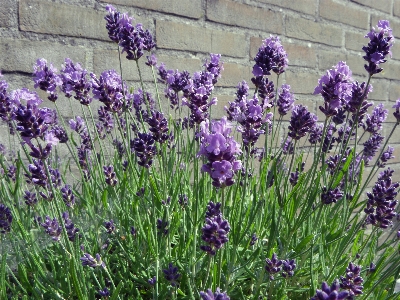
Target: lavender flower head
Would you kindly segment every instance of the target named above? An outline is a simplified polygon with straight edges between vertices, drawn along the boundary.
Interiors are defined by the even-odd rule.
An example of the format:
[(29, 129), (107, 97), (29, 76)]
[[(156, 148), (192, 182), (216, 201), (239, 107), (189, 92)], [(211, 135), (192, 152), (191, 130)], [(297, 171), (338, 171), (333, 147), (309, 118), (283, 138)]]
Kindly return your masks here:
[(260, 48), (254, 59), (256, 63), (253, 67), (253, 75), (257, 77), (271, 74), (271, 70), (278, 75), (283, 73), (287, 67), (288, 63), (287, 54), (282, 45), (278, 36), (271, 36), (265, 40), (263, 44)]
[(370, 116), (368, 113), (366, 116), (365, 125), (363, 125), (365, 131), (375, 134), (376, 133), (382, 129), (382, 125), (383, 123), (386, 119), (388, 114), (388, 110), (384, 109), (383, 103), (379, 105), (374, 107), (373, 111)]
[(340, 291), (340, 286), (339, 284), (337, 281), (333, 282), (329, 288), (329, 285), (325, 282), (322, 283), (321, 290), (317, 289), (316, 294), (315, 296), (309, 299), (312, 300), (341, 300), (348, 299), (349, 293), (348, 291)]
[(400, 122), (400, 97), (398, 100), (397, 98), (395, 105), (392, 106), (392, 108), (395, 108), (395, 112), (393, 112), (394, 117), (396, 118), (397, 124), (399, 124)]
[(317, 120), (317, 116), (313, 114), (308, 111), (307, 107), (300, 105), (296, 105), (292, 111), (292, 115), (291, 117), (290, 124), (288, 127), (289, 131), (288, 135), (295, 140), (298, 140), (312, 130), (316, 124)]
[(78, 232), (80, 231), (79, 229), (75, 227), (74, 223), (72, 223), (72, 221), (69, 217), (69, 216), (68, 212), (64, 212), (62, 215), (63, 220), (64, 222), (64, 226), (66, 230), (68, 237), (68, 239), (72, 242), (74, 242)]
[(242, 165), (240, 160), (236, 160), (236, 156), (241, 153), (239, 144), (230, 136), (231, 130), (231, 125), (224, 116), (221, 120), (212, 122), (211, 127), (211, 131), (208, 119), (201, 123), (201, 127), (199, 135), (201, 144), (200, 146), (200, 150), (197, 155), (198, 157), (202, 155), (208, 159), (208, 162), (202, 166), (202, 171), (209, 173), (213, 181), (213, 185), (217, 187), (223, 187), (232, 185), (234, 182), (233, 177), (236, 172), (240, 170)]
[(100, 297), (104, 297), (108, 299), (109, 295), (110, 297), (110, 292), (107, 288), (106, 286), (103, 290), (99, 290), (98, 293), (98, 294)]
[(156, 148), (154, 144), (155, 140), (151, 134), (143, 133), (138, 133), (138, 137), (131, 141), (131, 151), (136, 153), (137, 156), (139, 160), (138, 159), (138, 164), (143, 167), (148, 168), (152, 165), (153, 159), (156, 153)]
[(371, 136), (364, 144), (363, 154), (363, 158), (367, 165), (370, 161), (371, 161), (379, 149), (384, 138), (380, 133), (376, 133)]
[(52, 64), (48, 64), (45, 59), (42, 58), (37, 60), (36, 65), (34, 65), (33, 82), (34, 80), (34, 88), (39, 88), (45, 91), (49, 94), (48, 99), (54, 103), (58, 97), (56, 89), (57, 87), (62, 85), (62, 81), (60, 77), (56, 74), (58, 70), (54, 68)]
[(46, 216), (46, 218), (45, 222), (40, 224), (43, 228), (45, 228), (46, 233), (55, 241), (59, 241), (61, 237), (62, 229), (62, 228), (56, 218), (55, 217), (52, 221), (49, 216)]
[(164, 276), (167, 281), (169, 281), (172, 286), (175, 287), (179, 285), (178, 279), (182, 276), (178, 272), (178, 268), (171, 263), (169, 263), (169, 265), (167, 269), (163, 269)]
[(79, 63), (73, 63), (71, 59), (65, 58), (65, 64), (61, 71), (61, 75), (62, 82), (61, 89), (65, 94), (66, 97), (72, 97), (74, 94), (74, 98), (79, 101), (83, 105), (87, 105), (91, 103), (92, 99), (89, 95), (90, 90), (92, 86), (90, 82), (87, 77), (87, 70), (83, 69)]
[(280, 272), (282, 268), (283, 261), (278, 259), (277, 255), (274, 253), (271, 258), (272, 259), (267, 258), (266, 260), (266, 264), (265, 268), (266, 270), (270, 275), (270, 279), (273, 280), (274, 280), (274, 276), (273, 275)]
[(0, 204), (0, 233), (3, 234), (10, 232), (11, 228), (11, 224), (13, 219), (10, 208), (9, 208), (3, 204)]
[(362, 294), (362, 290), (363, 288), (362, 284), (364, 280), (363, 279), (360, 275), (361, 271), (361, 266), (358, 266), (350, 262), (347, 268), (346, 269), (346, 277), (341, 276), (340, 279), (340, 286), (341, 288), (349, 291), (349, 295), (351, 298)]
[(205, 224), (202, 229), (202, 240), (209, 244), (199, 247), (204, 251), (213, 256), (215, 255), (217, 250), (221, 248), (228, 240), (227, 236), (230, 230), (230, 226), (227, 220), (223, 219), (222, 213), (216, 216), (212, 217), (206, 217)]
[(211, 73), (212, 74), (214, 78), (213, 77), (212, 83), (215, 85), (220, 77), (221, 77), (221, 72), (224, 70), (222, 61), (220, 63), (221, 54), (210, 54), (210, 59), (209, 63), (208, 60), (204, 65), (207, 71)]
[(104, 262), (102, 260), (99, 254), (96, 254), (96, 258), (95, 258), (86, 252), (83, 257), (80, 258), (81, 262), (82, 262), (82, 266), (88, 266), (93, 268), (100, 267), (105, 268), (106, 266)]
[(385, 166), (385, 165), (388, 161), (389, 160), (395, 157), (394, 155), (393, 157), (394, 148), (390, 146), (388, 146), (387, 150), (383, 152), (380, 158), (380, 160), (379, 167), (381, 168)]
[(362, 57), (368, 62), (364, 66), (366, 70), (371, 76), (374, 74), (380, 73), (383, 69), (379, 65), (386, 62), (386, 57), (388, 54), (392, 57), (391, 49), (394, 43), (394, 37), (392, 34), (392, 30), (389, 26), (389, 21), (385, 20), (379, 20), (377, 26), (376, 30), (373, 26), (372, 30), (364, 37), (370, 39), (368, 45), (362, 48), (366, 55)]
[(217, 287), (215, 292), (213, 293), (211, 289), (207, 289), (207, 291), (206, 292), (202, 291), (200, 291), (200, 295), (203, 300), (230, 300), (230, 298), (227, 294), (226, 292), (222, 292), (219, 287)]
[(286, 115), (289, 111), (293, 109), (293, 104), (295, 100), (293, 95), (290, 91), (290, 85), (284, 84), (283, 84), (279, 92), (279, 97), (277, 101), (278, 111), (281, 116), (282, 116)]
[(104, 19), (106, 20), (106, 28), (108, 32), (109, 38), (113, 41), (117, 43), (119, 43), (119, 35), (120, 27), (119, 22), (121, 18), (126, 17), (126, 16), (121, 15), (121, 13), (117, 11), (116, 10), (112, 5), (108, 5), (107, 4), (106, 9), (108, 12)]
[(318, 82), (318, 86), (314, 89), (314, 94), (320, 94), (324, 99), (324, 106), (319, 106), (320, 110), (327, 116), (325, 117), (333, 116), (337, 114), (339, 109), (346, 105), (351, 98), (352, 94), (352, 73), (348, 66), (347, 66), (345, 62), (341, 61), (332, 69), (328, 70), (326, 74), (321, 77)]

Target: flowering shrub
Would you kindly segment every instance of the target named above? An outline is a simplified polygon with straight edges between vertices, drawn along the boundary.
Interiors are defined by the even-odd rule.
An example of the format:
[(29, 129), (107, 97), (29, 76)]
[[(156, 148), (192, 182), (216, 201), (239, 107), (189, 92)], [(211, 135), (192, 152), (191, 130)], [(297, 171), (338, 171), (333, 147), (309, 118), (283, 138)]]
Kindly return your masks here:
[[(400, 277), (399, 232), (396, 220), (400, 219), (397, 197), (399, 184), (392, 179), (395, 171), (386, 165), (394, 161), (394, 149), (387, 144), (400, 122), (400, 99), (389, 110), (368, 101), (373, 76), (382, 71), (394, 42), (388, 21), (382, 21), (366, 35), (369, 44), (363, 48), (367, 81), (360, 83), (354, 80), (350, 68), (341, 60), (320, 78), (313, 93), (322, 96), (323, 104), (318, 107), (324, 115), (322, 121), (305, 106), (297, 104), (290, 84), (276, 85), (288, 66), (288, 57), (278, 36), (266, 38), (254, 59), (252, 88), (243, 80), (220, 120), (212, 120), (211, 108), (218, 103), (212, 92), (221, 75), (223, 64), (221, 54), (212, 54), (201, 70), (192, 74), (184, 70), (170, 70), (151, 53), (156, 46), (151, 33), (129, 16), (108, 5), (105, 19), (109, 37), (141, 75), (138, 62), (148, 52), (146, 65), (153, 72), (155, 90), (127, 86), (121, 70), (106, 70), (100, 74), (90, 73), (68, 57), (59, 71), (43, 58), (37, 60), (33, 73), (34, 87), (45, 91), (57, 110), (49, 109), (37, 93), (24, 88), (9, 92), (7, 81), (0, 81), (0, 118), (7, 124), (10, 134), (22, 144), (15, 158), (2, 144), (0, 153), (0, 231), (1, 241), (0, 298), (5, 299), (21, 295), (27, 299), (295, 299), (397, 299), (395, 280)], [(58, 108), (60, 104), (82, 107), (80, 112), (66, 123)], [(382, 125), (390, 112), (397, 120), (388, 136), (383, 136)], [(167, 101), (174, 114), (161, 111), (161, 101)], [(277, 133), (284, 125), (288, 129), (280, 144)], [(68, 149), (69, 155), (59, 160), (58, 147)], [(94, 101), (100, 106), (96, 116), (91, 110)], [(286, 114), (290, 117), (287, 125), (282, 119)]]

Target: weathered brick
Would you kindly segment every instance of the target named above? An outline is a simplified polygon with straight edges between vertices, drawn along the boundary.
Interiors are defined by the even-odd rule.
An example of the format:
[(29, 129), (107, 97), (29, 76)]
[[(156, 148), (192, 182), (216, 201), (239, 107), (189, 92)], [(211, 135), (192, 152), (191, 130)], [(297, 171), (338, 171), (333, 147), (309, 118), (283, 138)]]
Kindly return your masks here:
[(216, 106), (212, 106), (211, 111), (211, 112), (212, 119), (219, 119), (227, 115), (227, 114), (224, 108), (225, 106), (229, 107), (229, 102), (233, 102), (235, 98), (235, 96), (227, 95), (216, 95), (218, 102)]
[(378, 21), (384, 19), (389, 21), (390, 25), (390, 26), (393, 30), (392, 34), (396, 37), (399, 38), (400, 38), (400, 20), (399, 22), (398, 18), (394, 18), (385, 16), (383, 19), (381, 15), (377, 15), (373, 14), (372, 16), (371, 14), (371, 26), (375, 28), (377, 28)]
[(389, 13), (391, 12), (391, 1), (385, 1), (367, 0), (350, 0), (357, 3), (363, 6), (367, 6), (375, 9)]
[(17, 11), (17, 5), (16, 1), (10, 0), (3, 0), (0, 6), (0, 27), (9, 27), (13, 26), (14, 22), (16, 22), (17, 18), (17, 16), (15, 12)]
[(396, 16), (400, 16), (400, 0), (394, 0), (393, 7), (393, 14)]
[(223, 54), (227, 56), (238, 57), (243, 57), (247, 56), (248, 51), (247, 50), (247, 43), (244, 35), (230, 32), (213, 30), (211, 33), (211, 49), (212, 53), (218, 53)]
[(224, 54), (228, 56), (241, 57), (246, 56), (246, 48), (245, 35), (215, 30), (185, 24), (166, 21), (156, 21), (156, 35), (158, 47), (163, 48), (194, 51), (196, 52), (217, 53)]
[(367, 45), (369, 41), (369, 39), (365, 38), (365, 32), (363, 35), (362, 33), (350, 32), (349, 31), (345, 33), (345, 48), (349, 50), (359, 51), (365, 54), (365, 53), (362, 49), (362, 47)]
[(207, 1), (207, 10), (206, 15), (208, 20), (220, 23), (247, 28), (263, 30), (263, 31), (275, 33), (282, 33), (283, 29), (282, 24), (282, 15), (281, 13), (258, 7), (248, 5), (226, 0), (215, 0), (211, 1)]
[(359, 54), (352, 54), (348, 53), (346, 57), (346, 61), (348, 66), (349, 66), (355, 76), (357, 74), (365, 77), (366, 75), (367, 77), (367, 73), (364, 67), (365, 61), (362, 56), (362, 55), (361, 51)]
[(287, 36), (300, 39), (339, 47), (342, 46), (343, 41), (342, 33), (342, 29), (335, 27), (331, 25), (324, 24), (302, 18), (296, 17), (287, 16), (286, 21), (286, 32)]
[(390, 63), (386, 62), (386, 63), (381, 65), (381, 66), (383, 69), (383, 71), (375, 76), (378, 78), (385, 78), (399, 80), (400, 78), (400, 63), (399, 63), (396, 61), (390, 61)]
[(104, 21), (105, 13), (96, 11), (93, 9), (70, 5), (61, 4), (57, 3), (39, 0), (21, 0), (19, 6), (19, 11), (20, 29), (24, 31), (29, 31), (41, 33), (56, 34), (79, 37), (84, 37), (97, 39), (108, 40), (108, 36)]
[(286, 8), (297, 11), (307, 13), (305, 14), (315, 15), (316, 9), (316, 3), (315, 1), (305, 0), (295, 0), (297, 1), (289, 0), (258, 0), (258, 2), (262, 2), (264, 3), (271, 4), (285, 8)]
[(339, 61), (346, 61), (346, 53), (341, 52), (337, 51), (328, 51), (320, 49), (317, 51), (319, 59), (318, 66), (320, 70), (324, 71), (328, 70), (332, 68), (332, 66), (336, 66)]
[(395, 101), (398, 99), (400, 99), (400, 79), (398, 80), (394, 80), (390, 81), (389, 90), (389, 100), (391, 101)]
[(285, 72), (286, 74), (286, 83), (291, 86), (291, 91), (296, 94), (313, 94), (314, 90), (318, 83), (319, 75), (310, 70), (308, 71), (300, 70), (296, 70), (290, 69)]
[[(76, 47), (62, 45), (60, 44), (41, 41), (15, 40), (6, 39), (0, 39), (0, 52), (8, 55), (0, 55), (0, 65), (2, 70), (11, 71), (18, 71), (30, 73), (33, 71), (33, 66), (38, 58), (44, 58), (49, 62), (50, 62), (58, 69), (60, 69), (61, 64), (64, 63), (64, 59), (67, 57), (71, 58), (74, 62), (80, 62), (84, 68), (86, 65), (86, 52), (84, 48), (75, 46)], [(16, 49), (25, 49), (25, 51), (16, 51)]]
[(265, 38), (255, 37), (251, 37), (250, 40), (250, 60), (252, 61), (258, 52), (259, 49), (262, 45)]
[[(388, 80), (382, 79), (378, 79), (374, 78), (371, 82), (373, 86), (373, 90), (372, 92), (368, 94), (368, 100), (376, 100), (385, 101), (389, 99), (389, 86), (390, 82)], [(364, 81), (368, 80), (364, 77)], [(366, 73), (365, 71), (365, 76), (367, 76)]]
[(248, 66), (240, 65), (242, 64), (232, 63), (227, 62), (223, 64), (224, 68), (224, 69), (221, 74), (222, 76), (219, 80), (216, 86), (231, 87), (236, 87), (241, 80), (245, 80), (248, 82), (250, 81), (252, 68)]
[[(399, 60), (400, 60), (400, 44), (398, 43), (394, 43), (393, 47), (391, 49), (392, 55), (392, 59)], [(387, 63), (390, 63), (390, 58), (389, 56), (389, 62)]]
[(138, 7), (146, 9), (184, 16), (189, 18), (193, 18), (197, 19), (203, 16), (202, 0), (182, 0), (178, 1), (172, 0), (145, 0), (147, 1), (139, 0), (100, 0), (103, 2), (113, 4), (117, 4), (121, 5)]
[(321, 0), (319, 6), (320, 10), (319, 12), (321, 17), (331, 20), (350, 25), (356, 27), (364, 29), (368, 28), (368, 13), (362, 10), (354, 8), (348, 5), (335, 2), (331, 0)]
[[(95, 49), (93, 58), (94, 72), (99, 76), (104, 70), (115, 69), (119, 74), (119, 65), (118, 50), (107, 50)], [(158, 56), (158, 64), (164, 62), (167, 69), (172, 69), (187, 70), (192, 73), (192, 72), (201, 70), (201, 62), (199, 59), (171, 57), (165, 56)], [(123, 61), (122, 66), (124, 80), (133, 81), (137, 81), (140, 79), (135, 61), (129, 61), (122, 57)], [(145, 81), (153, 81), (152, 69), (145, 65), (146, 59), (139, 59), (139, 65), (142, 75), (142, 79)]]

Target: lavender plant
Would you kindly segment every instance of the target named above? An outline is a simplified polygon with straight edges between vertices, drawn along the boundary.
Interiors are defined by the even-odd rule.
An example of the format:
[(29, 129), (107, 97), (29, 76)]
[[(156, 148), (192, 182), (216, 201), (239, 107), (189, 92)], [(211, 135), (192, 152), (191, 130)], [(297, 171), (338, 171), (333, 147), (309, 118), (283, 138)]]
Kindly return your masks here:
[[(28, 299), (270, 299), (399, 299), (394, 280), (400, 277), (398, 184), (394, 179), (395, 150), (388, 143), (400, 122), (400, 98), (392, 107), (374, 106), (368, 99), (374, 77), (382, 71), (395, 41), (389, 23), (383, 20), (365, 36), (370, 40), (363, 48), (367, 81), (360, 83), (354, 80), (349, 66), (343, 61), (338, 62), (317, 81), (314, 93), (321, 96), (321, 119), (309, 108), (295, 103), (295, 93), (287, 83), (278, 86), (280, 76), (288, 68), (288, 56), (279, 38), (272, 35), (264, 41), (254, 59), (253, 78), (240, 82), (223, 118), (213, 121), (211, 108), (219, 102), (211, 95), (223, 69), (223, 56), (213, 53), (197, 72), (170, 69), (163, 63), (158, 64), (152, 34), (128, 15), (108, 5), (105, 20), (109, 37), (119, 52), (125, 54), (127, 64), (142, 74), (138, 61), (147, 59), (146, 66), (155, 75), (154, 90), (142, 84), (130, 86), (125, 82), (123, 70), (105, 70), (100, 74), (89, 73), (80, 63), (67, 58), (59, 71), (42, 57), (38, 59), (33, 70), (34, 87), (48, 93), (46, 101), (25, 88), (9, 92), (6, 80), (0, 81), (0, 117), (20, 144), (15, 156), (10, 156), (2, 145), (0, 153), (0, 235), (1, 239), (0, 298), (5, 299), (20, 295)], [(81, 109), (66, 125), (57, 105), (72, 102)], [(389, 133), (381, 131), (389, 113), (397, 119)], [(70, 153), (59, 160), (58, 147), (63, 147)], [(47, 100), (53, 102), (56, 110), (45, 107)], [(163, 111), (162, 101), (167, 102), (171, 111)]]

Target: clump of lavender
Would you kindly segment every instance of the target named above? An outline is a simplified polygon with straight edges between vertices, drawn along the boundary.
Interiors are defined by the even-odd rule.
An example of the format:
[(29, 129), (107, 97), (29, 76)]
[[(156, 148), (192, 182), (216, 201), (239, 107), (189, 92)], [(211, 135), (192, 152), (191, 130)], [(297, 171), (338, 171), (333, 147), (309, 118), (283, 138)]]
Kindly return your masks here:
[(289, 131), (288, 136), (295, 140), (299, 140), (299, 139), (307, 134), (316, 124), (317, 120), (317, 116), (313, 114), (308, 111), (307, 107), (301, 105), (297, 105), (293, 108), (290, 123), (288, 127)]
[(45, 228), (46, 233), (55, 241), (59, 241), (61, 237), (62, 229), (62, 228), (56, 218), (55, 217), (52, 221), (51, 218), (48, 216), (46, 216), (46, 221), (40, 224), (43, 228)]
[(200, 291), (200, 295), (203, 300), (230, 300), (230, 298), (227, 294), (226, 292), (222, 292), (219, 287), (217, 287), (215, 292), (213, 293), (211, 289), (207, 289), (207, 291), (206, 292), (202, 291)]
[(77, 229), (74, 224), (70, 218), (69, 219), (69, 214), (68, 212), (64, 212), (62, 215), (63, 220), (64, 222), (64, 226), (66, 230), (68, 237), (68, 239), (72, 242), (74, 242), (77, 234), (80, 231), (78, 227)]
[(3, 234), (10, 232), (11, 228), (11, 225), (13, 218), (10, 208), (4, 205), (5, 204), (0, 204), (0, 233)]
[(108, 166), (104, 166), (103, 169), (105, 177), (105, 180), (107, 184), (113, 187), (118, 183), (118, 179), (116, 178), (116, 174), (112, 165)]
[(379, 105), (374, 107), (373, 111), (370, 116), (368, 113), (366, 116), (365, 124), (363, 124), (364, 130), (372, 134), (376, 134), (378, 131), (382, 130), (382, 125), (385, 120), (386, 120), (388, 112), (388, 110), (384, 109), (383, 103)]
[(371, 76), (379, 73), (384, 69), (380, 67), (380, 64), (385, 63), (387, 55), (392, 55), (391, 50), (394, 43), (394, 37), (392, 34), (392, 30), (390, 27), (389, 21), (385, 20), (379, 20), (377, 26), (376, 30), (374, 27), (372, 29), (365, 37), (370, 39), (368, 45), (362, 48), (366, 55), (362, 57), (368, 62), (364, 66), (366, 70)]
[(282, 269), (282, 267), (283, 261), (278, 259), (277, 255), (274, 253), (271, 258), (272, 259), (267, 258), (266, 260), (266, 264), (265, 269), (270, 275), (270, 280), (274, 280), (274, 274), (275, 274), (279, 273)]
[(92, 268), (100, 267), (105, 268), (106, 266), (104, 262), (102, 260), (99, 254), (97, 253), (95, 258), (89, 254), (88, 253), (84, 253), (84, 256), (80, 258), (81, 262), (82, 262), (82, 266), (88, 266)]
[(271, 70), (279, 75), (283, 73), (287, 67), (288, 63), (287, 54), (282, 45), (278, 36), (271, 36), (265, 40), (263, 44), (260, 48), (254, 59), (255, 63), (253, 67), (253, 75), (257, 77), (271, 74)]
[(139, 160), (138, 163), (141, 166), (149, 169), (153, 162), (153, 157), (155, 156), (156, 152), (156, 148), (154, 144), (155, 141), (152, 134), (142, 133), (138, 133), (138, 137), (131, 141), (131, 151), (136, 153), (137, 156)]
[(201, 123), (201, 127), (199, 135), (200, 139), (200, 150), (197, 155), (198, 157), (202, 155), (208, 159), (208, 162), (202, 166), (202, 171), (209, 173), (213, 181), (212, 184), (217, 187), (223, 187), (232, 185), (234, 182), (233, 177), (235, 172), (241, 170), (241, 161), (236, 159), (236, 156), (241, 153), (239, 144), (230, 136), (231, 130), (231, 125), (227, 120), (225, 116), (221, 120), (212, 122), (210, 127), (208, 119)]
[(57, 69), (54, 68), (52, 64), (48, 64), (44, 58), (42, 58), (37, 60), (36, 65), (34, 65), (33, 82), (34, 80), (34, 88), (39, 88), (44, 91), (45, 91), (49, 94), (48, 99), (54, 103), (58, 98), (57, 87), (62, 85), (62, 80), (57, 73)]
[(336, 202), (343, 197), (344, 193), (341, 191), (339, 187), (337, 187), (334, 189), (328, 189), (325, 185), (322, 190), (321, 197), (321, 199), (322, 203), (328, 205)]
[(241, 132), (245, 148), (248, 152), (252, 146), (253, 147), (259, 138), (260, 135), (265, 133), (264, 127), (271, 128), (272, 124), (272, 113), (265, 113), (272, 106), (267, 102), (259, 100), (256, 94), (251, 98), (247, 98), (248, 90), (247, 83), (244, 81), (238, 85), (238, 90), (236, 93), (236, 98), (234, 102), (229, 102), (229, 108), (224, 107), (228, 114), (228, 119), (232, 121), (236, 121), (240, 124), (237, 129)]
[(60, 76), (62, 81), (61, 89), (65, 96), (69, 98), (73, 96), (77, 100), (83, 105), (89, 105), (93, 99), (89, 95), (92, 85), (87, 77), (87, 70), (83, 69), (79, 63), (73, 63), (71, 59), (66, 58), (64, 67), (62, 68)]
[(34, 206), (38, 201), (36, 193), (33, 193), (29, 191), (25, 191), (24, 194), (23, 198), (25, 199), (25, 203), (29, 206)]
[(163, 269), (164, 276), (167, 281), (174, 287), (178, 286), (179, 284), (179, 282), (178, 281), (182, 274), (178, 273), (178, 268), (171, 263), (170, 262), (167, 269)]
[(202, 240), (208, 244), (206, 245), (200, 246), (200, 249), (204, 251), (213, 256), (215, 255), (217, 250), (222, 248), (222, 247), (228, 240), (227, 236), (230, 230), (230, 226), (227, 220), (223, 219), (222, 213), (212, 217), (206, 217), (205, 224), (202, 229)]
[(280, 88), (279, 92), (279, 96), (277, 101), (278, 111), (281, 116), (283, 116), (293, 109), (293, 105), (295, 100), (293, 95), (294, 94), (290, 92), (290, 85), (284, 84)]
[(107, 233), (112, 234), (116, 231), (116, 227), (114, 221), (112, 219), (109, 221), (105, 221), (104, 224), (105, 229), (106, 227)]
[(393, 224), (392, 220), (396, 215), (395, 208), (398, 202), (395, 198), (397, 195), (397, 190), (400, 185), (399, 182), (393, 183), (391, 177), (393, 173), (393, 170), (388, 169), (378, 175), (378, 181), (374, 184), (376, 185), (372, 188), (372, 192), (368, 192), (367, 195), (368, 197), (367, 206), (364, 210), (367, 215), (366, 224), (371, 224), (374, 226), (382, 228), (387, 228)]
[(352, 73), (348, 66), (347, 66), (345, 62), (341, 61), (332, 69), (328, 70), (326, 74), (321, 77), (318, 82), (318, 86), (314, 89), (314, 94), (320, 94), (324, 99), (324, 106), (319, 106), (320, 110), (328, 117), (336, 115), (340, 109), (344, 106), (350, 101), (352, 94)]
[(357, 296), (362, 294), (362, 290), (363, 288), (362, 284), (364, 280), (363, 279), (360, 275), (361, 271), (361, 266), (358, 266), (350, 262), (348, 266), (348, 268), (346, 268), (346, 275), (345, 277), (341, 276), (340, 279), (340, 287), (345, 290), (349, 290), (349, 297), (352, 299)]
[(340, 286), (337, 280), (336, 281), (335, 280), (329, 288), (328, 283), (324, 282), (322, 283), (321, 290), (317, 289), (316, 294), (309, 300), (341, 300), (348, 299), (349, 293), (348, 291), (340, 291)]
[(114, 70), (109, 70), (101, 73), (100, 77), (98, 79), (94, 73), (90, 73), (92, 92), (95, 99), (97, 99), (104, 104), (105, 110), (118, 115), (122, 113), (124, 106), (124, 96), (131, 98), (127, 91), (126, 84), (122, 82), (120, 75)]

